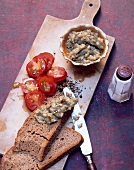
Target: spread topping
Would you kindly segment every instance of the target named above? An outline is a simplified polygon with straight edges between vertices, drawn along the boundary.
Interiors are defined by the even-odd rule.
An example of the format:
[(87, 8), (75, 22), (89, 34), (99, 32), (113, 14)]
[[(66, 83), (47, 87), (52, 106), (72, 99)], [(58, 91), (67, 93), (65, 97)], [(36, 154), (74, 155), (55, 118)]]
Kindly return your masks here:
[(34, 116), (39, 123), (45, 123), (50, 124), (55, 122), (59, 120), (58, 119), (62, 118), (63, 115), (66, 111), (71, 110), (78, 101), (78, 99), (73, 97), (68, 93), (67, 92), (67, 97), (63, 96), (63, 95), (50, 102), (45, 105), (43, 105), (35, 111), (35, 115)]
[(94, 32), (89, 29), (81, 31), (74, 31), (70, 32), (67, 40), (66, 45), (67, 46), (70, 57), (70, 59), (76, 62), (81, 63), (88, 63), (92, 61), (94, 61), (100, 58), (100, 56), (102, 53), (104, 49), (104, 41), (99, 35), (97, 32)]

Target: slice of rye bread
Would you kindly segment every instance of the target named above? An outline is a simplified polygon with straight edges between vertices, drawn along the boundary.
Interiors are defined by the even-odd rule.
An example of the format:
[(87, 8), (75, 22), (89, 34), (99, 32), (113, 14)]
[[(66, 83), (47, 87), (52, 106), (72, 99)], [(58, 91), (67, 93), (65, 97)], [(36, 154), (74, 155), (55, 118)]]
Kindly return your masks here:
[(17, 136), (15, 140), (15, 145), (13, 149), (13, 150), (17, 152), (21, 151), (25, 151), (29, 152), (30, 155), (33, 156), (40, 161), (42, 161), (48, 151), (49, 151), (50, 147), (51, 144), (60, 131), (60, 130), (63, 126), (70, 116), (72, 112), (72, 110), (69, 110), (64, 113), (63, 117), (56, 122), (51, 124), (45, 124), (47, 123), (42, 124), (37, 121), (34, 116), (35, 113), (34, 112), (27, 118), (22, 127), (18, 132)]
[(72, 129), (67, 127), (63, 127), (61, 133), (59, 133), (59, 134), (56, 138), (54, 142), (55, 143), (52, 143), (50, 151), (48, 153), (42, 162), (39, 162), (38, 165), (39, 169), (41, 169), (45, 170), (52, 166), (53, 165), (65, 156), (70, 153), (75, 149), (79, 147), (83, 142), (84, 139), (83, 138), (81, 134)]
[(2, 159), (1, 165), (2, 169), (3, 170), (39, 170), (37, 160), (34, 158), (29, 154), (28, 153), (28, 152), (23, 151), (19, 152), (15, 152), (13, 151), (13, 147), (9, 149), (4, 155)]
[(2, 170), (45, 170), (47, 169), (56, 163), (65, 156), (78, 147), (82, 144), (83, 140), (83, 138), (79, 133), (72, 129), (67, 127), (63, 127), (59, 134), (52, 144), (50, 150), (42, 162), (39, 162), (35, 157), (31, 156), (28, 152), (22, 151), (18, 152), (14, 152), (13, 146), (3, 157), (2, 160)]

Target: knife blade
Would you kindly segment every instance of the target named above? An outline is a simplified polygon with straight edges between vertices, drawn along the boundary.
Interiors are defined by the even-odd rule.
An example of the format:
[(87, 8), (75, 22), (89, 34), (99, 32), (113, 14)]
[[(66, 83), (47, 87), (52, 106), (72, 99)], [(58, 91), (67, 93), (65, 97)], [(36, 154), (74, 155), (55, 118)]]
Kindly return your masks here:
[[(79, 104), (77, 103), (74, 107), (74, 109), (72, 113), (71, 117), (73, 121), (74, 127), (75, 130), (80, 133), (83, 137), (84, 141), (80, 147), (81, 149), (82, 154), (84, 155), (87, 161), (88, 165), (88, 170), (97, 170), (97, 169), (94, 162), (93, 163), (92, 152), (92, 147), (88, 131), (84, 117), (82, 114)], [(71, 90), (67, 87), (66, 86), (63, 90), (64, 95), (66, 96), (67, 94), (68, 93), (72, 95), (74, 98), (75, 96)]]

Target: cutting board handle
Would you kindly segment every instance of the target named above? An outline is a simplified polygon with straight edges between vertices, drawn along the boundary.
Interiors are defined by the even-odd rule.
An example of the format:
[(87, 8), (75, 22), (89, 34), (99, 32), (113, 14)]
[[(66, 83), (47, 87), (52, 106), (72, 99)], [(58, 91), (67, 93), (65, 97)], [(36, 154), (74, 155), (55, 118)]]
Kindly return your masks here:
[(78, 20), (80, 20), (83, 22), (80, 24), (88, 24), (93, 25), (93, 20), (100, 7), (100, 0), (85, 0), (82, 7), (81, 11), (78, 17)]

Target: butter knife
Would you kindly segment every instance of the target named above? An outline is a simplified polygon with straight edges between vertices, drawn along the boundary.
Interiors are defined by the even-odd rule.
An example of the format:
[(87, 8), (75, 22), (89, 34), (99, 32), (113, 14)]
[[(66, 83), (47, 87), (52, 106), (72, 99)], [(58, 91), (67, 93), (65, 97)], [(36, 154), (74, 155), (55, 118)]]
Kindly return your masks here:
[[(88, 170), (97, 170), (97, 169), (94, 162), (93, 163), (92, 152), (92, 148), (90, 139), (88, 131), (84, 117), (81, 112), (81, 110), (79, 104), (77, 103), (74, 107), (74, 108), (73, 112), (71, 116), (73, 121), (74, 127), (74, 129), (82, 135), (84, 139), (84, 141), (80, 147), (81, 149), (82, 154), (84, 155), (87, 161), (88, 165)], [(66, 96), (67, 94), (68, 93), (72, 95), (74, 97), (75, 97), (72, 91), (67, 87), (66, 86), (63, 90), (64, 95)]]

